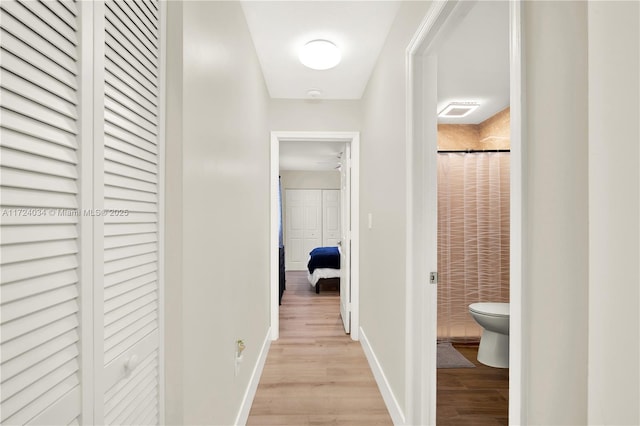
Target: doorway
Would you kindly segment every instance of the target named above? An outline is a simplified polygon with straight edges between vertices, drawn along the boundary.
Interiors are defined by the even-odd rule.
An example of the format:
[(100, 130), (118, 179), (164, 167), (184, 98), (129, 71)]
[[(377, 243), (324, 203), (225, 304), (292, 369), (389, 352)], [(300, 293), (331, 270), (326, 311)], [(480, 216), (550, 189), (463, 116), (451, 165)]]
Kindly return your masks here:
[[(412, 395), (407, 402), (407, 414), (411, 424), (436, 424), (437, 294), (438, 271), (437, 266), (437, 163), (438, 89), (438, 59), (437, 49), (453, 28), (464, 25), (464, 19), (477, 2), (446, 1), (432, 6), (407, 50), (408, 169), (407, 174), (408, 199), (407, 236), (410, 255), (407, 261), (407, 352), (409, 356), (407, 372), (407, 394)], [(520, 123), (522, 101), (521, 92), (521, 6), (519, 2), (509, 2), (509, 82), (510, 88), (509, 101), (511, 118), (510, 225), (510, 332), (509, 423), (521, 424), (522, 340), (521, 305), (521, 227), (522, 148)]]
[(270, 279), (271, 301), (271, 338), (276, 341), (279, 336), (279, 311), (280, 287), (279, 242), (280, 212), (279, 199), (280, 143), (285, 142), (307, 143), (320, 142), (344, 143), (346, 157), (342, 159), (341, 174), (342, 211), (346, 213), (342, 218), (341, 259), (340, 309), (345, 331), (350, 332), (352, 340), (358, 340), (359, 322), (358, 310), (359, 302), (359, 272), (358, 268), (359, 248), (359, 132), (271, 132), (271, 144), (270, 215), (271, 219), (270, 256), (271, 273)]

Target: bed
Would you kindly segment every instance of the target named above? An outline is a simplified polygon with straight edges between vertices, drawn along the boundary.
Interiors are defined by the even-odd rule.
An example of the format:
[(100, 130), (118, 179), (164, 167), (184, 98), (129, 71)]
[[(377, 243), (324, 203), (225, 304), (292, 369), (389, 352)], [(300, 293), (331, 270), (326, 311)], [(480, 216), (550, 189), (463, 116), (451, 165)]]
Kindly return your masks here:
[(308, 279), (310, 283), (315, 289), (317, 294), (319, 294), (321, 285), (337, 284), (339, 288), (340, 280), (340, 251), (338, 247), (317, 247), (311, 251), (308, 264)]

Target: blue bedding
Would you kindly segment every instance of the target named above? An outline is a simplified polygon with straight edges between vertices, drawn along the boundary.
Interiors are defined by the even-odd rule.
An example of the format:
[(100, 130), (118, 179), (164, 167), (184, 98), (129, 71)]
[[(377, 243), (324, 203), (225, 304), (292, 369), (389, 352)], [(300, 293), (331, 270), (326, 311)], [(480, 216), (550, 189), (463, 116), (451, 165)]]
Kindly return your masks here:
[(310, 259), (308, 263), (308, 269), (310, 273), (313, 273), (315, 269), (322, 268), (340, 269), (340, 253), (338, 247), (317, 247), (310, 252)]

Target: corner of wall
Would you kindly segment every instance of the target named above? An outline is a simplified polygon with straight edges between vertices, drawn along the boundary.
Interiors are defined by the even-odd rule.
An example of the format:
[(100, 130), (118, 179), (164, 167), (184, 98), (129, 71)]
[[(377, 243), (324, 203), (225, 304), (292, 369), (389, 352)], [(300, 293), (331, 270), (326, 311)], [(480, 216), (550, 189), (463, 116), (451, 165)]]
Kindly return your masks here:
[(359, 334), (359, 339), (364, 352), (386, 406), (392, 419), (394, 425), (403, 425), (406, 421), (405, 413), (397, 399), (380, 363), (362, 327), (360, 327)]
[(259, 383), (269, 350), (271, 342), (271, 328), (268, 328), (257, 360), (251, 374), (250, 379), (243, 397), (234, 425), (246, 425), (251, 408)]

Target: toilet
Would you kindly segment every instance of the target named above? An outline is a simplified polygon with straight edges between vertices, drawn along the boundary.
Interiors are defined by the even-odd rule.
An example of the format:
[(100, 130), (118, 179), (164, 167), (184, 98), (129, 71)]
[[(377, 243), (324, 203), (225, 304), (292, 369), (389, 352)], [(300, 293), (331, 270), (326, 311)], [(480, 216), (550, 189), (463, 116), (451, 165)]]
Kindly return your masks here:
[(477, 360), (483, 364), (493, 367), (502, 368), (509, 368), (509, 303), (497, 303), (483, 302), (481, 303), (474, 303), (469, 305), (469, 312), (474, 319), (483, 329), (482, 335), (477, 356)]

